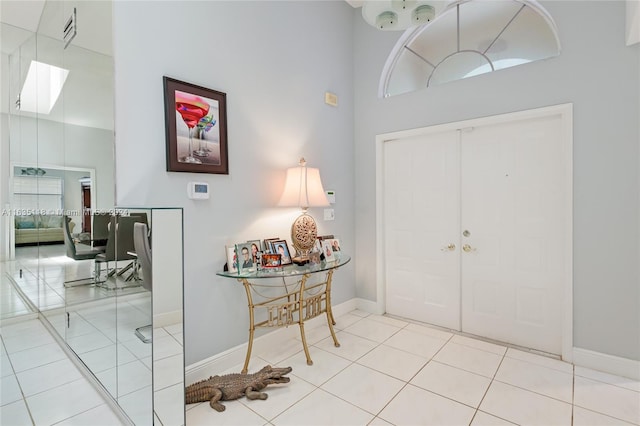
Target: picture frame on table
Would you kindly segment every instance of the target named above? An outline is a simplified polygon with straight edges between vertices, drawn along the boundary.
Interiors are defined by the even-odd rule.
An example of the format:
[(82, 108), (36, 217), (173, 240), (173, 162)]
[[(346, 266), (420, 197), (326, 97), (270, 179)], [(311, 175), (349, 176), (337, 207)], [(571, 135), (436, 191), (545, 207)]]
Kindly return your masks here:
[(322, 244), (323, 240), (329, 239), (333, 239), (335, 235), (331, 234), (329, 235), (325, 235), (317, 236), (317, 240), (318, 242), (317, 246), (318, 250), (322, 251)]
[(328, 242), (330, 245), (334, 254), (341, 251), (339, 239), (335, 238), (331, 238), (331, 239), (322, 240)]
[(227, 265), (227, 270), (230, 272), (238, 272), (238, 265), (237, 261), (238, 259), (236, 253), (236, 249), (235, 245), (230, 245), (232, 246), (226, 245), (228, 246), (225, 246), (226, 251)]
[(246, 242), (236, 244), (236, 250), (238, 261), (238, 269), (240, 273), (251, 272), (257, 270), (257, 265), (253, 261), (251, 254), (251, 247), (252, 243)]
[(227, 111), (225, 93), (163, 76), (165, 111), (166, 157), (166, 170), (173, 172), (207, 173), (214, 174), (229, 174), (228, 168)]
[(281, 261), (281, 256), (280, 254), (270, 253), (264, 253), (261, 258), (262, 264), (262, 268), (268, 268), (266, 269), (273, 268), (279, 268), (282, 266)]
[(272, 248), (272, 253), (279, 254), (281, 255), (281, 265), (283, 266), (287, 265), (292, 264), (292, 258), (290, 254), (289, 248), (286, 240), (277, 240), (271, 242)]
[(253, 262), (256, 266), (262, 251), (262, 245), (260, 240), (248, 240), (247, 243), (251, 245), (250, 249), (251, 257)]
[(277, 241), (282, 240), (278, 237), (274, 237), (276, 238), (272, 238), (264, 239), (263, 242), (264, 251), (270, 253), (274, 253), (273, 249), (272, 244), (273, 241)]
[(330, 239), (326, 239), (328, 240), (322, 240), (322, 253), (326, 262), (336, 261), (336, 255), (334, 254)]

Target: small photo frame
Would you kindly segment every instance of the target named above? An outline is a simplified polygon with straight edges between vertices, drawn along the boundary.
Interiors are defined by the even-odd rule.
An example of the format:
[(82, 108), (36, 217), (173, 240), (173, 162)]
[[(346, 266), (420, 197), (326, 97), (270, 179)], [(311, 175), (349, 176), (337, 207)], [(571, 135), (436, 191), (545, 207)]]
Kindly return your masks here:
[(334, 238), (330, 238), (332, 239), (323, 240), (329, 243), (331, 247), (334, 254), (339, 252), (341, 251), (339, 239)]
[(330, 240), (323, 240), (322, 243), (322, 252), (324, 256), (326, 262), (330, 262), (336, 260), (336, 259)]
[(238, 259), (236, 253), (236, 247), (234, 246), (226, 246), (227, 270), (230, 272), (237, 272), (238, 270), (238, 262), (237, 264)]
[(240, 272), (248, 272), (255, 271), (257, 266), (253, 261), (251, 254), (251, 247), (252, 243), (246, 242), (242, 243), (236, 244), (236, 250), (238, 261), (238, 268)]
[(279, 254), (281, 255), (281, 262), (282, 266), (292, 264), (292, 260), (288, 246), (287, 241), (285, 240), (277, 240), (271, 242), (272, 248), (272, 253)]
[(322, 252), (323, 246), (322, 244), (324, 240), (331, 239), (335, 238), (334, 237), (334, 235), (324, 235), (320, 236), (317, 236), (317, 238), (318, 242), (317, 247), (320, 252)]
[(281, 239), (278, 237), (274, 238), (265, 239), (263, 240), (264, 246), (264, 251), (270, 253), (275, 253), (273, 252), (272, 243), (274, 241), (278, 241)]
[(281, 256), (280, 254), (268, 253), (264, 253), (262, 256), (262, 267), (265, 268), (278, 268), (282, 266), (281, 261)]
[(260, 240), (250, 240), (246, 243), (251, 245), (250, 249), (251, 257), (253, 262), (257, 267), (257, 263), (259, 260), (259, 253), (262, 252), (262, 249)]

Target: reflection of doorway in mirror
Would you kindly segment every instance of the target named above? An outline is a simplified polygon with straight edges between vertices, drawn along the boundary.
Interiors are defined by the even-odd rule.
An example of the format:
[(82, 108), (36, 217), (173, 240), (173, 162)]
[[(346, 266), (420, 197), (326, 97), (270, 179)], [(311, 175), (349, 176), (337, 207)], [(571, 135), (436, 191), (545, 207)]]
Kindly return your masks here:
[(79, 180), (81, 188), (82, 214), (82, 224), (81, 233), (91, 233), (91, 214), (92, 209), (91, 196), (91, 178), (81, 178)]
[[(49, 216), (61, 216), (66, 215), (70, 216), (73, 223), (73, 233), (82, 233), (83, 209), (83, 192), (78, 187), (78, 181), (95, 182), (96, 169), (91, 168), (69, 167), (57, 165), (40, 165), (39, 169), (43, 171), (42, 176), (25, 176), (33, 179), (46, 179), (60, 182), (59, 194), (53, 194), (51, 189), (45, 189), (41, 182), (36, 182), (30, 195), (24, 194), (24, 185), (18, 184), (19, 180), (25, 178), (23, 171), (32, 168), (33, 164), (12, 163), (10, 168), (13, 172), (10, 176), (10, 206), (9, 211), (11, 215), (9, 229), (11, 243), (9, 247), (9, 258), (16, 259), (16, 246), (20, 247), (24, 242), (16, 237), (17, 228), (16, 213), (22, 213), (30, 210), (34, 211), (43, 212)], [(96, 206), (97, 191), (93, 188), (88, 195), (89, 206)], [(64, 244), (63, 238), (58, 244)], [(37, 250), (33, 256), (37, 257)], [(35, 227), (37, 221), (33, 221)]]

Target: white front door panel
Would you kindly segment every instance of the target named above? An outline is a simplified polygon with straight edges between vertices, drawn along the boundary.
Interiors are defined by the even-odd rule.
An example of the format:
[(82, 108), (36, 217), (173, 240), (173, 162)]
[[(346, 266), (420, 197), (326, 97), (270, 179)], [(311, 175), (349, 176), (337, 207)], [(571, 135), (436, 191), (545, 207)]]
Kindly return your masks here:
[(385, 144), (385, 210), (385, 251), (387, 312), (450, 328), (460, 329), (460, 298), (459, 255), (457, 232), (459, 225), (459, 143), (457, 133), (447, 133), (405, 139)]
[(566, 183), (563, 166), (570, 163), (563, 145), (562, 119), (558, 114), (543, 117), (414, 136), (385, 142), (383, 184), (386, 309), (388, 313), (556, 354), (562, 354), (563, 285), (571, 264), (566, 247), (567, 201), (571, 195)]

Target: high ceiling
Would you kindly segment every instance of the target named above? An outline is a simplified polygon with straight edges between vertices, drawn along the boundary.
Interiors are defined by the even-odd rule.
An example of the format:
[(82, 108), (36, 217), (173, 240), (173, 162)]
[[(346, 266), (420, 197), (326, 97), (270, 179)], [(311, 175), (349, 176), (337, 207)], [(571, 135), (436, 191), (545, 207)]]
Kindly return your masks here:
[(91, 29), (91, 31), (79, 31), (77, 36), (73, 43), (79, 47), (110, 56), (112, 55), (112, 17), (111, 9), (112, 5), (110, 1), (87, 1), (77, 0), (73, 1), (41, 0), (1, 0), (0, 5), (0, 22), (7, 25), (2, 25), (2, 53), (10, 54), (35, 32), (61, 41), (63, 28), (75, 7), (79, 28)]
[[(13, 100), (17, 98), (32, 60), (42, 62), (69, 70), (69, 75), (65, 83), (63, 94), (50, 113), (37, 115), (24, 111), (18, 113), (22, 116), (67, 123), (81, 126), (113, 130), (113, 99), (112, 14), (110, 1), (64, 1), (0, 0), (0, 44), (4, 62), (7, 54), (8, 76), (3, 76), (3, 89), (9, 87), (8, 96)], [(67, 49), (63, 49), (63, 27), (76, 7), (78, 33)], [(0, 105), (4, 114), (13, 102), (3, 102)], [(85, 96), (90, 92), (93, 96)]]

